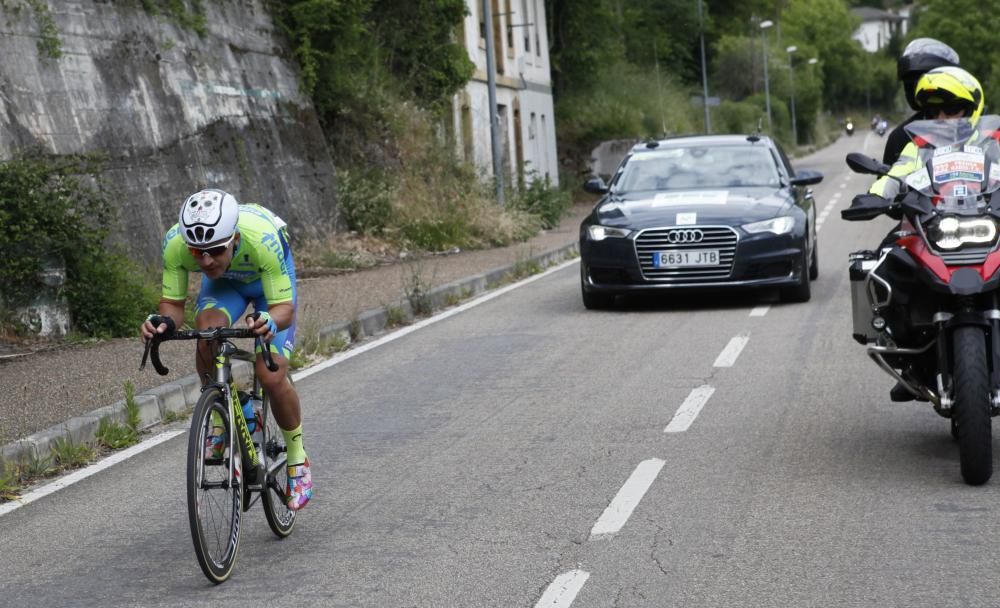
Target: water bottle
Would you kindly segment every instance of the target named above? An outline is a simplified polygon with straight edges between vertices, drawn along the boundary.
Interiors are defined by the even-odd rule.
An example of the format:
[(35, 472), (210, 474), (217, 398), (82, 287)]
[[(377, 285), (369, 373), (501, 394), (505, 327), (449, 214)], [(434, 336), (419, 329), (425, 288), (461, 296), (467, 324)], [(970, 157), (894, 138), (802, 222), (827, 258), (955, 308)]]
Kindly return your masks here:
[(254, 406), (256, 401), (248, 396), (246, 400), (242, 401), (243, 415), (247, 423), (248, 429), (251, 434), (256, 433), (257, 419)]
[(254, 396), (248, 396), (248, 398), (243, 404), (243, 411), (253, 443), (260, 447), (263, 431), (260, 424), (262, 408), (262, 401)]

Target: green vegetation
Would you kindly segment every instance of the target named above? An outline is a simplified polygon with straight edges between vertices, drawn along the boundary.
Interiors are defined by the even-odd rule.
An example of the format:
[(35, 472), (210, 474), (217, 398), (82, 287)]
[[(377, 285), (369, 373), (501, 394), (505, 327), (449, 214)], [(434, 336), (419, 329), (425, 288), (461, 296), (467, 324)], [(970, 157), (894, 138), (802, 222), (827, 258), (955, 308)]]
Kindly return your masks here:
[[(710, 108), (713, 132), (749, 132), (761, 127), (791, 149), (796, 141), (814, 145), (827, 141), (825, 117), (832, 113), (841, 116), (869, 105), (885, 113), (903, 106), (894, 66), (903, 41), (893, 39), (885, 51), (869, 55), (851, 37), (858, 24), (846, 0), (704, 0), (703, 9), (709, 95), (721, 98), (720, 106)], [(686, 0), (637, 0), (625, 4), (616, 0), (546, 0), (560, 152), (576, 160), (575, 172), (583, 169), (590, 150), (602, 140), (704, 132), (704, 110), (699, 101), (702, 91), (697, 3)], [(766, 52), (773, 128), (768, 128), (764, 90), (763, 58)], [(942, 39), (974, 45), (977, 38), (962, 30)], [(792, 137), (790, 103), (794, 86), (797, 138)], [(758, 25), (765, 19), (777, 25), (762, 31)], [(975, 20), (976, 10), (960, 13)], [(941, 0), (931, 0), (943, 7), (952, 5)], [(785, 50), (795, 45), (794, 54)]]
[(0, 502), (14, 500), (18, 498), (21, 487), (19, 472), (18, 468), (6, 462), (4, 468), (0, 475)]
[(18, 16), (26, 8), (31, 10), (39, 35), (36, 46), (41, 57), (45, 59), (59, 59), (62, 55), (62, 44), (57, 27), (47, 3), (40, 0), (0, 0), (0, 10), (14, 16)]
[(55, 439), (52, 449), (52, 455), (57, 465), (62, 469), (70, 469), (82, 467), (91, 461), (96, 457), (96, 453), (94, 449), (86, 443), (80, 444), (75, 443), (72, 437)]
[(288, 365), (293, 369), (299, 369), (305, 367), (317, 359), (324, 359), (347, 348), (350, 343), (339, 334), (326, 337), (322, 336), (317, 322), (312, 319), (302, 324), (298, 330), (296, 347), (293, 351)]
[(962, 67), (974, 75), (984, 87), (987, 106), (995, 106), (1000, 97), (1000, 49), (991, 42), (993, 38), (989, 19), (983, 19), (984, 15), (995, 14), (994, 10), (1000, 10), (1000, 0), (990, 0), (974, 3), (969, 0), (921, 0), (915, 28), (907, 38), (926, 36), (933, 37), (946, 42), (958, 52)]
[(138, 435), (129, 427), (116, 422), (111, 422), (107, 419), (102, 419), (96, 433), (96, 437), (100, 445), (106, 448), (114, 450), (125, 448), (133, 445), (138, 442)]
[[(35, 153), (23, 155), (0, 164), (0, 236), (0, 257), (5, 261), (0, 267), (0, 326), (9, 331), (18, 331), (12, 310), (31, 303), (39, 294), (56, 288), (68, 303), (73, 327), (83, 334), (100, 337), (133, 335), (141, 318), (154, 306), (157, 299), (153, 280), (119, 248), (107, 241), (117, 210), (111, 203), (112, 198), (99, 179), (101, 162), (93, 158), (47, 156)], [(45, 287), (42, 272), (47, 268), (65, 268), (65, 284), (60, 287)]]
[(138, 404), (135, 400), (134, 387), (130, 380), (124, 383), (125, 399), (124, 407), (126, 420), (125, 424), (110, 421), (106, 418), (101, 420), (96, 435), (99, 442), (104, 447), (115, 450), (131, 446), (139, 441), (140, 430), (139, 426), (141, 422)]
[(183, 28), (192, 30), (200, 36), (204, 36), (207, 32), (207, 24), (204, 7), (201, 0), (140, 0), (143, 9), (149, 14), (154, 16), (165, 14), (178, 25)]

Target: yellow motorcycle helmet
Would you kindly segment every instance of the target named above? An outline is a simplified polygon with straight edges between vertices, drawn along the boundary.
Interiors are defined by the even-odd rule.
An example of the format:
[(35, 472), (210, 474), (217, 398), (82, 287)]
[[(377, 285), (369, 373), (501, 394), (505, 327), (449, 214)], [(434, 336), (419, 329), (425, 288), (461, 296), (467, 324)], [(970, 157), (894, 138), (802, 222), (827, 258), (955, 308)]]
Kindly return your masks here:
[(947, 114), (956, 114), (961, 110), (972, 125), (976, 125), (984, 109), (984, 96), (981, 84), (974, 76), (962, 68), (947, 66), (932, 69), (922, 76), (917, 83), (914, 96), (919, 107), (926, 113), (932, 110), (943, 110)]

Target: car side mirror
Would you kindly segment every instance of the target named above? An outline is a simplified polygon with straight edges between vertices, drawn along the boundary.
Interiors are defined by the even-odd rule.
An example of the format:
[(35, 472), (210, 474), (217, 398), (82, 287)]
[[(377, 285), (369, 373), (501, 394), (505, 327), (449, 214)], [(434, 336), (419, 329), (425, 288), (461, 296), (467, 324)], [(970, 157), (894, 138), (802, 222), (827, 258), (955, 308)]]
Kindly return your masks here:
[(846, 158), (847, 164), (852, 171), (857, 173), (866, 174), (879, 175), (879, 176), (888, 174), (890, 167), (873, 158), (864, 155), (859, 153), (849, 153)]
[(608, 187), (602, 178), (598, 176), (596, 176), (589, 179), (584, 183), (583, 188), (586, 192), (597, 194), (604, 194), (608, 192)]
[(819, 184), (823, 179), (823, 174), (819, 171), (807, 169), (804, 169), (797, 172), (790, 182), (792, 186), (805, 186)]

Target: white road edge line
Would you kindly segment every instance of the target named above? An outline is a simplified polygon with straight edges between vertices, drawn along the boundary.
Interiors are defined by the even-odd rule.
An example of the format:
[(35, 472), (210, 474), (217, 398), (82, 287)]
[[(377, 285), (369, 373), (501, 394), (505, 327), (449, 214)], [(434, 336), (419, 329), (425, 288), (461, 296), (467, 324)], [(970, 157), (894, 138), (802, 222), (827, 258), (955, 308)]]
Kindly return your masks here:
[(692, 390), (663, 431), (669, 433), (683, 432), (687, 430), (693, 422), (705, 404), (714, 392), (714, 388), (708, 385), (703, 385)]
[[(528, 284), (579, 262), (579, 257), (550, 268), (543, 272), (503, 287), (435, 316), (423, 320), (352, 350), (341, 353), (322, 363), (293, 375), (293, 380), (297, 381), (379, 346), (404, 336), (417, 330), (479, 305), (519, 287)], [(29, 492), (17, 499), (0, 505), (0, 517), (41, 498), (71, 485), (185, 432), (186, 429), (161, 434), (125, 450), (113, 454), (107, 458)]]
[(749, 340), (749, 334), (745, 333), (732, 338), (722, 352), (718, 356), (712, 367), (732, 367)]
[(589, 577), (590, 573), (577, 569), (559, 575), (552, 582), (535, 605), (535, 608), (568, 608), (571, 604)]
[(93, 465), (76, 471), (66, 476), (27, 493), (15, 500), (0, 505), (0, 516), (4, 515), (82, 480), (129, 458), (154, 447), (186, 432), (186, 430), (175, 430), (160, 434), (150, 439), (119, 452), (117, 452)]
[(749, 316), (752, 317), (761, 317), (766, 315), (769, 310), (770, 306), (768, 305), (763, 305), (755, 307), (750, 311)]
[(427, 318), (358, 347), (338, 354), (323, 362), (293, 375), (293, 380), (298, 381), (302, 379), (357, 356), (377, 347), (405, 336), (424, 327), (441, 321), (500, 296), (519, 287), (526, 285), (579, 262), (579, 257), (553, 267), (541, 273), (496, 290), (434, 316)]
[(617, 533), (622, 528), (666, 462), (661, 459), (653, 458), (641, 462), (619, 491), (594, 525), (590, 534), (590, 538)]

